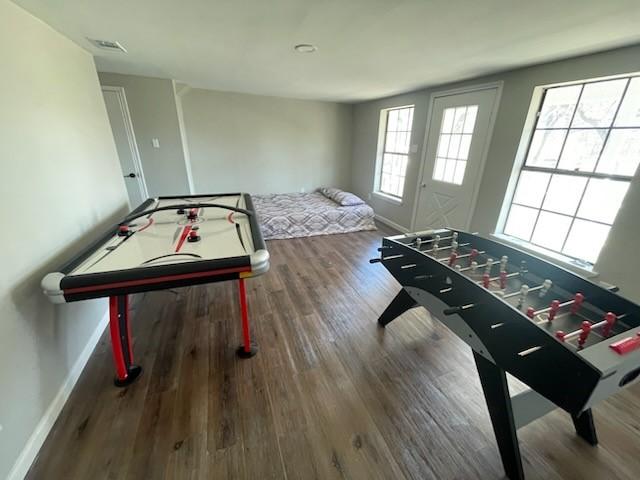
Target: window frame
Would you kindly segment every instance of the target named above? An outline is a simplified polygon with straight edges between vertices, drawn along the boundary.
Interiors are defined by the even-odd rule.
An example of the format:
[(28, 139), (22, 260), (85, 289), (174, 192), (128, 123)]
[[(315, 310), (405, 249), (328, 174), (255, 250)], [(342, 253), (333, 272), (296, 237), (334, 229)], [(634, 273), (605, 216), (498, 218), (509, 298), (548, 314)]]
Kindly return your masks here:
[[(378, 140), (375, 169), (374, 182), (372, 193), (382, 199), (398, 205), (402, 205), (405, 197), (407, 178), (407, 173), (412, 152), (411, 139), (412, 141), (413, 133), (415, 110), (415, 104), (402, 105), (384, 108), (380, 110), (379, 126), (378, 131)], [(410, 128), (406, 131), (409, 133), (409, 150), (406, 154), (396, 152), (386, 151), (386, 144), (389, 116), (390, 111), (407, 109), (409, 108), (413, 109)], [(384, 163), (384, 154), (401, 155), (406, 156), (407, 162), (406, 168), (403, 177), (403, 183), (402, 196), (398, 196), (388, 192), (383, 191), (381, 187)]]
[[(530, 101), (528, 112), (513, 166), (494, 233), (494, 237), (562, 264), (573, 270), (588, 276), (598, 275), (593, 269), (598, 259), (593, 262), (578, 258), (562, 252), (545, 247), (523, 239), (504, 233), (510, 211), (513, 205), (517, 186), (523, 171), (539, 172), (551, 175), (569, 175), (587, 179), (579, 204), (584, 196), (590, 179), (602, 179), (628, 182), (630, 189), (634, 178), (640, 171), (640, 165), (633, 175), (611, 174), (596, 172), (597, 167), (603, 155), (612, 130), (636, 129), (640, 127), (615, 126), (615, 122), (632, 80), (640, 77), (640, 72), (631, 72), (609, 76), (536, 86)], [(554, 168), (526, 165), (527, 159), (547, 93), (550, 89), (578, 85), (581, 89), (569, 125), (565, 128), (559, 127), (555, 130), (565, 130), (566, 134), (563, 140), (558, 160)], [(609, 81), (617, 79), (627, 79), (610, 125), (606, 127), (570, 127), (586, 85)], [(606, 134), (600, 151), (592, 172), (558, 168), (570, 132), (574, 131), (595, 129), (606, 130)], [(572, 218), (566, 237), (560, 250), (564, 248), (576, 219), (580, 219), (578, 206), (573, 215), (562, 214)], [(617, 220), (618, 210), (612, 223), (586, 219), (587, 221), (610, 226), (607, 238), (609, 238)], [(533, 236), (541, 212), (544, 211), (542, 202), (540, 207), (527, 207), (539, 210), (532, 232)], [(554, 130), (554, 128), (541, 128), (541, 130)]]

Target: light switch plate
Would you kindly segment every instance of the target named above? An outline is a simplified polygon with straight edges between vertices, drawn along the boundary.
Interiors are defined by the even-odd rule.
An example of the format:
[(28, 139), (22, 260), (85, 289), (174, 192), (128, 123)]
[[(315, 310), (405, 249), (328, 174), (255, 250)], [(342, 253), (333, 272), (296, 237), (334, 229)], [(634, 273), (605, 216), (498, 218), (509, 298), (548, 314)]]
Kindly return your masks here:
[(159, 141), (159, 139), (157, 138), (153, 138), (152, 141), (152, 146), (155, 148), (160, 148)]

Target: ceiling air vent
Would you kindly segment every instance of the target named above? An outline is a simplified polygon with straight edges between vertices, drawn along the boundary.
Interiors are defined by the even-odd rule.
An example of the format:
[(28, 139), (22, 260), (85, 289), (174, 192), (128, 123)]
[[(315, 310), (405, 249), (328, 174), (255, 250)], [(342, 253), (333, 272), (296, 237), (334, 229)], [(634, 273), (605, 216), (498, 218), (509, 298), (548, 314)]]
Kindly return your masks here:
[(115, 41), (103, 40), (87, 38), (95, 46), (104, 50), (114, 51), (118, 51), (126, 53), (127, 51), (119, 42)]

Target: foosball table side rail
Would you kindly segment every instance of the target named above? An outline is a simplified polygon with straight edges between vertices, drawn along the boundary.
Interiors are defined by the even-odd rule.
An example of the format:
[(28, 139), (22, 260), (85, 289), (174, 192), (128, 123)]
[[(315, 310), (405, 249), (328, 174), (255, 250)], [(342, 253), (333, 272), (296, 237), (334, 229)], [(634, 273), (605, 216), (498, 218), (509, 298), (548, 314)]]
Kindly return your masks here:
[[(473, 348), (475, 352), (496, 364), (569, 413), (577, 416), (590, 405), (595, 390), (603, 378), (603, 372), (579, 354), (533, 323), (521, 312), (447, 265), (406, 245), (413, 238), (403, 236), (383, 239), (382, 263), (418, 304), (426, 307)], [(536, 275), (554, 279), (557, 284), (582, 292), (603, 309), (636, 313), (637, 306), (623, 298), (569, 272), (516, 249), (474, 235), (458, 232), (460, 242), (472, 242), (475, 248), (508, 255), (515, 262), (525, 260)], [(440, 315), (443, 310), (433, 308), (437, 304), (453, 307), (472, 305), (451, 315)]]

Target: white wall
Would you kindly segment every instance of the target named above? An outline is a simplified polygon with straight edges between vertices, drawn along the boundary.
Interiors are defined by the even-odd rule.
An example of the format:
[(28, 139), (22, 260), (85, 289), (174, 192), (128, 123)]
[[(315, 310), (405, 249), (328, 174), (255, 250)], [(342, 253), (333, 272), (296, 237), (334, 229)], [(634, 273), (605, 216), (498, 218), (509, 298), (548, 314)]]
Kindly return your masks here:
[[(396, 205), (374, 197), (370, 202), (377, 213), (407, 229), (411, 227), (412, 213), (418, 180), (429, 98), (432, 92), (502, 80), (504, 84), (502, 96), (490, 145), (485, 169), (470, 229), (486, 234), (494, 232), (522, 133), (534, 88), (541, 85), (640, 71), (640, 46), (633, 46), (567, 60), (515, 70), (468, 81), (412, 92), (402, 95), (359, 104), (354, 107), (354, 132), (352, 162), (352, 189), (365, 199), (373, 185), (380, 109), (399, 105), (416, 104), (412, 142), (420, 146), (418, 153), (411, 156), (405, 189), (406, 195), (402, 205)], [(636, 214), (640, 206), (640, 175), (637, 174), (595, 268), (604, 280), (620, 285), (626, 295), (640, 302), (640, 284), (637, 280), (637, 273), (640, 269), (640, 259), (623, 254), (633, 250), (633, 239), (640, 236), (640, 215)]]
[[(0, 0), (0, 155), (2, 166), (0, 181), (0, 213), (5, 222), (0, 247), (2, 258), (0, 273), (0, 465), (0, 479), (7, 476), (36, 428), (49, 425), (43, 416), (58, 394), (77, 362), (106, 312), (103, 301), (83, 302), (55, 307), (44, 297), (39, 285), (43, 274), (54, 269), (98, 233), (100, 225), (126, 208), (127, 198), (92, 56), (8, 0)], [(42, 437), (35, 435), (29, 451), (13, 473), (19, 477), (29, 465)]]
[[(123, 87), (125, 91), (149, 194), (151, 196), (186, 194), (190, 192), (185, 161), (185, 153), (183, 148), (173, 84), (172, 80), (129, 75), (100, 72), (99, 77), (102, 85)], [(153, 137), (159, 139), (159, 148), (155, 148), (152, 144)]]
[(352, 107), (344, 104), (298, 100), (197, 89), (190, 89), (181, 96), (195, 189), (197, 193), (235, 191), (258, 193), (294, 192), (304, 188), (307, 192), (325, 184), (345, 187), (349, 184), (350, 168)]

